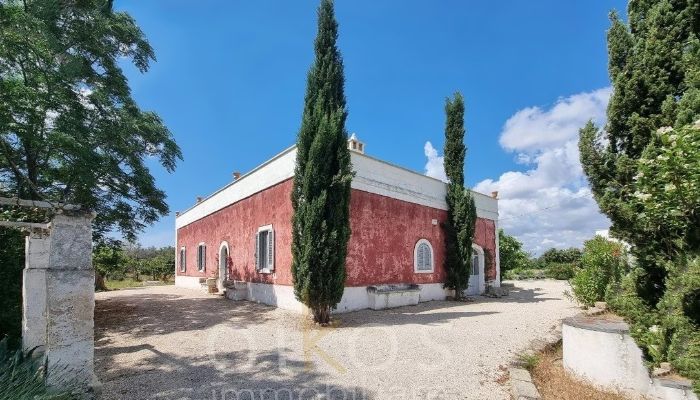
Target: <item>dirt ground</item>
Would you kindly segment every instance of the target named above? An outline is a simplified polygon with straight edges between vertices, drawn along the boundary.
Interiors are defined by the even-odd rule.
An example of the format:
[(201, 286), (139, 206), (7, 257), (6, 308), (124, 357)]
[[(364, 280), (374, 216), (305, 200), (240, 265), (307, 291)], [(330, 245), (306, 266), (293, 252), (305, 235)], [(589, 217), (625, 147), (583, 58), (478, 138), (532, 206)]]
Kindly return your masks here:
[(96, 371), (103, 384), (102, 399), (481, 399), (509, 399), (508, 388), (498, 383), (503, 374), (503, 368), (534, 341), (550, 338), (562, 318), (574, 315), (579, 311), (563, 294), (569, 287), (564, 281), (518, 281), (510, 296), (498, 299), (478, 297), (475, 302), (463, 303), (437, 301), (385, 311), (366, 310), (336, 315), (336, 326), (319, 329), (308, 323), (301, 315), (267, 306), (248, 302), (235, 302), (196, 291), (166, 286), (98, 293), (95, 315), (96, 343)]

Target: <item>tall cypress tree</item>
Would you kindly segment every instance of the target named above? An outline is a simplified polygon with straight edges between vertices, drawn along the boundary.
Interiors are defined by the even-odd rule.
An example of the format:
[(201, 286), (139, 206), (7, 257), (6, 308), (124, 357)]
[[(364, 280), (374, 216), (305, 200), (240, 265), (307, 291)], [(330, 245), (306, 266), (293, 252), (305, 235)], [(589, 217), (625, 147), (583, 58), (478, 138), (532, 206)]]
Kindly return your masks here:
[(322, 0), (318, 10), (318, 29), (315, 41), (315, 60), (309, 71), (301, 126), (297, 140), (297, 153), (292, 200), (294, 210), (292, 238), (292, 269), (295, 297), (312, 310), (314, 322), (329, 323), (331, 309), (341, 300), (346, 276), (345, 263), (350, 232), (349, 217), (350, 185), (352, 177), (352, 170), (345, 123), (347, 115), (344, 91), (344, 78), (342, 58), (336, 44), (338, 33), (338, 25), (335, 19), (333, 0)]
[(476, 208), (470, 191), (464, 187), (464, 162), (466, 150), (464, 143), (464, 101), (462, 96), (458, 91), (452, 99), (446, 99), (445, 111), (446, 117), (444, 157), (444, 163), (446, 174), (449, 180), (446, 198), (448, 206), (448, 217), (444, 227), (446, 239), (446, 256), (444, 265), (446, 272), (445, 287), (454, 290), (456, 299), (461, 299), (468, 286), (471, 268), (472, 243), (475, 229), (476, 215)]
[[(697, 170), (699, 160), (692, 152), (683, 150), (683, 142), (689, 149), (690, 125), (700, 117), (700, 0), (631, 0), (628, 7), (628, 24), (623, 23), (615, 13), (611, 14), (612, 25), (608, 33), (609, 73), (614, 89), (607, 111), (608, 122), (603, 132), (591, 122), (581, 129), (579, 146), (582, 164), (599, 207), (612, 221), (611, 231), (631, 244), (636, 261), (620, 287), (613, 287), (608, 295), (611, 305), (632, 323), (631, 333), (653, 362), (671, 361), (673, 367), (697, 380), (700, 376), (700, 331), (698, 327), (698, 262), (687, 261), (700, 252), (700, 236), (695, 221), (700, 213), (673, 188), (694, 184), (694, 175), (676, 172)], [(660, 128), (672, 128), (674, 133), (669, 139)], [(700, 394), (700, 383), (695, 383), (695, 390)], [(675, 173), (662, 175), (670, 170)]]

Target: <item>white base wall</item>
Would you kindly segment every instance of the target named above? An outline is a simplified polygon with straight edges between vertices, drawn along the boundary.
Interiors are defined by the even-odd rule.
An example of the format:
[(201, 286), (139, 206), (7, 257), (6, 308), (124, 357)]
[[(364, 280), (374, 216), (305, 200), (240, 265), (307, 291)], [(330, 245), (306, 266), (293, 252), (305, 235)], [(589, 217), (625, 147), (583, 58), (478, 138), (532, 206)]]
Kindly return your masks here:
[(580, 326), (574, 322), (565, 319), (562, 327), (563, 347), (563, 365), (567, 371), (596, 385), (609, 390), (620, 390), (634, 396), (641, 395), (648, 399), (661, 400), (698, 400), (689, 385), (683, 385), (661, 378), (651, 378), (643, 362), (643, 353), (626, 330), (610, 330), (594, 328), (587, 326)]
[(183, 276), (175, 275), (175, 286), (184, 288), (193, 289), (201, 289), (202, 287), (200, 283), (200, 277)]
[[(294, 298), (293, 286), (277, 285), (262, 283), (255, 283), (247, 282), (247, 300), (274, 306), (284, 309), (301, 313), (306, 311), (306, 307)], [(346, 287), (341, 300), (333, 311), (333, 313), (341, 313), (370, 308), (370, 297), (365, 286), (360, 287)], [(419, 302), (423, 302), (437, 300), (444, 300), (451, 293), (442, 288), (442, 283), (437, 283), (433, 284), (419, 284), (420, 292)], [(184, 279), (180, 285), (176, 277), (176, 285), (182, 287), (187, 287), (191, 288)], [(199, 287), (198, 278), (194, 278), (198, 289)]]

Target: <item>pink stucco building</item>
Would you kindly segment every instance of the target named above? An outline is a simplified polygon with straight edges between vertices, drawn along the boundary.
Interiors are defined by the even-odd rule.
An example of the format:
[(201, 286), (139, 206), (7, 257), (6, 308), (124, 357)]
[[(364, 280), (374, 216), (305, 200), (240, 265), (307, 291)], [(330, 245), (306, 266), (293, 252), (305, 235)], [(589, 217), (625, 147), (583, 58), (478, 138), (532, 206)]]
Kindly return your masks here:
[[(294, 299), (291, 271), (291, 231), (292, 207), (290, 199), (296, 154), (296, 147), (291, 147), (179, 214), (176, 219), (176, 241), (177, 245), (176, 286), (200, 288), (204, 278), (215, 277), (221, 290), (235, 280), (236, 297), (300, 311), (303, 307)], [(443, 287), (444, 234), (441, 225), (447, 216), (445, 198), (446, 184), (439, 180), (382, 161), (364, 154), (365, 146), (353, 136), (349, 141), (355, 175), (351, 185), (350, 220), (352, 232), (348, 246), (346, 289), (336, 312), (374, 307), (373, 288), (387, 289), (388, 285), (408, 285), (409, 296), (416, 301), (442, 300), (449, 294)], [(494, 197), (474, 192), (478, 218), (474, 243), (475, 253), (468, 294), (482, 293), (488, 285), (499, 286), (500, 276), (497, 227), (498, 201)], [(412, 301), (398, 299), (400, 304)]]

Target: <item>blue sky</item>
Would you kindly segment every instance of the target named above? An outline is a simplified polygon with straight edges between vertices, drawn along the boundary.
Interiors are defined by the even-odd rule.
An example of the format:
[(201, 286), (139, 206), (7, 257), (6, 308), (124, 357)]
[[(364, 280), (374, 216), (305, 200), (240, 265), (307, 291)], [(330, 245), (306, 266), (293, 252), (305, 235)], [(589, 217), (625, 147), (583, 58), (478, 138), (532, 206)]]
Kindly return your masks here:
[[(524, 241), (534, 254), (546, 247), (575, 245), (607, 225), (590, 199), (571, 146), (576, 126), (590, 118), (602, 120), (609, 90), (605, 37), (610, 9), (625, 10), (625, 1), (563, 2), (559, 1), (336, 1), (336, 15), (340, 25), (339, 46), (344, 58), (349, 116), (346, 127), (366, 142), (368, 154), (438, 177), (442, 152), (445, 97), (459, 89), (466, 98), (467, 153), (466, 172), (467, 182), (481, 191), (500, 190), (503, 226)], [(192, 1), (170, 0), (152, 1), (116, 0), (116, 8), (131, 13), (156, 51), (157, 61), (145, 75), (126, 65), (125, 69), (135, 97), (143, 109), (156, 111), (165, 121), (185, 155), (173, 175), (154, 165), (153, 172), (159, 186), (166, 191), (172, 213), (140, 235), (143, 245), (168, 245), (174, 238), (174, 212), (191, 207), (197, 195), (207, 195), (230, 181), (232, 171), (247, 171), (294, 142), (299, 125), (307, 71), (312, 61), (317, 1), (206, 1), (193, 6)], [(426, 141), (439, 153), (426, 159)], [(555, 225), (560, 218), (568, 218), (566, 226)], [(573, 173), (561, 175), (562, 169), (571, 169)]]

